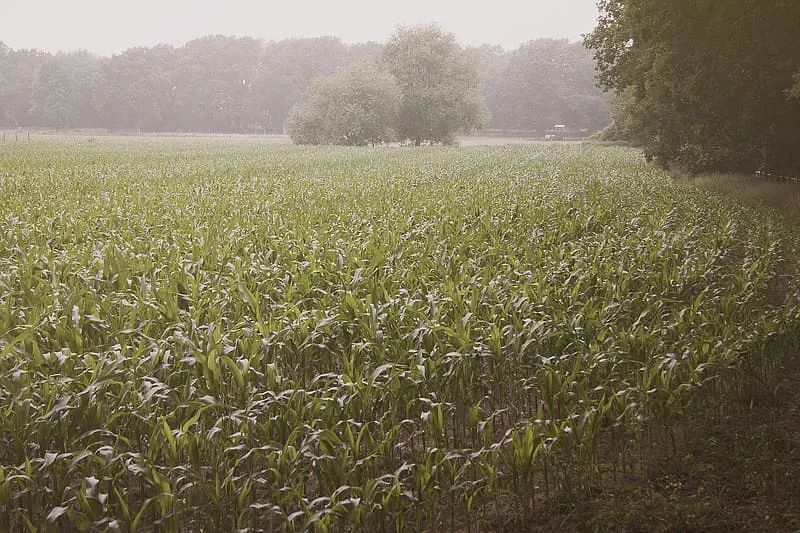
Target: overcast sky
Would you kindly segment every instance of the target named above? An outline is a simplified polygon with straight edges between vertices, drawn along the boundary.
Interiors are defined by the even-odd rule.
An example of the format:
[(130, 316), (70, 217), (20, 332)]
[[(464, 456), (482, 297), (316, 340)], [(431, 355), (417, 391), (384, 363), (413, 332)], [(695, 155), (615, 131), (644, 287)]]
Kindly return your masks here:
[(245, 35), (271, 40), (295, 37), (335, 35), (347, 42), (385, 41), (397, 25), (436, 22), (457, 35), (462, 44), (474, 45), (491, 42), (511, 49), (528, 40), (543, 37), (565, 37), (574, 40), (593, 29), (597, 13), (594, 0), (280, 0), (0, 0), (0, 40), (13, 48), (40, 48), (51, 52), (84, 49), (103, 55), (119, 52), (129, 47), (164, 43), (180, 45), (189, 40), (208, 34)]

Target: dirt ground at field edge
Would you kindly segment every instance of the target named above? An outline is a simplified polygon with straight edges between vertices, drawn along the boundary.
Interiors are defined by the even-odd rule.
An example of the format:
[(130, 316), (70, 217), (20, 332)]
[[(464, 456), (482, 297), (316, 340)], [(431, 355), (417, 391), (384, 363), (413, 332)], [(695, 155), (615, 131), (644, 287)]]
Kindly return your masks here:
[(558, 529), (576, 531), (787, 531), (800, 531), (800, 358), (795, 357), (774, 389), (751, 399), (749, 405), (743, 405), (741, 414), (728, 416), (695, 432), (689, 440), (689, 446), (679, 458), (655, 465), (649, 476), (636, 479), (596, 498), (559, 525)]
[(644, 467), (625, 474), (618, 473), (614, 482), (609, 475), (604, 475), (603, 488), (596, 491), (591, 499), (557, 503), (538, 500), (532, 518), (525, 520), (519, 516), (520, 509), (510, 501), (501, 502), (502, 512), (475, 528), (460, 527), (457, 532), (482, 531), (517, 533), (522, 532), (649, 532), (670, 533), (713, 532), (800, 532), (800, 353), (787, 362), (780, 379), (771, 389), (757, 391), (730, 406), (731, 413), (718, 418), (705, 413), (690, 422), (687, 430), (677, 428), (678, 454), (665, 453), (656, 446), (643, 454)]

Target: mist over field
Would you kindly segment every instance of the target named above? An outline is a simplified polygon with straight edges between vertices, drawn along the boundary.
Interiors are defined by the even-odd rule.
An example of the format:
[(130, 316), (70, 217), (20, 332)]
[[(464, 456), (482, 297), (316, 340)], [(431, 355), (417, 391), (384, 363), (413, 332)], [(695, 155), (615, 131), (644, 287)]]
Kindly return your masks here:
[(800, 3), (636, 0), (504, 0), (481, 4), (411, 1), (381, 5), (362, 1), (274, 3), (249, 1), (29, 2), (6, 0), (0, 5), (0, 431), (0, 532), (75, 531), (403, 532), (422, 531), (799, 531), (800, 487)]
[(3, 40), (13, 48), (40, 48), (52, 53), (85, 49), (94, 54), (106, 56), (120, 53), (131, 47), (164, 44), (179, 46), (200, 36), (220, 34), (253, 37), (269, 41), (334, 35), (347, 43), (368, 42), (385, 42), (398, 25), (418, 25), (436, 22), (457, 34), (464, 46), (478, 46), (489, 43), (513, 50), (526, 41), (542, 38), (564, 38), (575, 41), (595, 27), (598, 11), (593, 0), (499, 0), (490, 4), (465, 4), (456, 0), (441, 0), (434, 2), (415, 0), (377, 5), (366, 0), (283, 2), (264, 2), (256, 0), (232, 0), (225, 2), (202, 0), (141, 0), (135, 3), (108, 2), (100, 0), (83, 0), (79, 2), (4, 0), (0, 6)]

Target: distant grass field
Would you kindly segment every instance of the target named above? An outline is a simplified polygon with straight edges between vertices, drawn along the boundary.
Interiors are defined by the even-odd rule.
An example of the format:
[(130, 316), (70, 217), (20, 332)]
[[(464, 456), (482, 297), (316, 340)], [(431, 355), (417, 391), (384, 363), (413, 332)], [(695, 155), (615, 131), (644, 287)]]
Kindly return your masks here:
[(697, 411), (722, 410), (745, 389), (773, 384), (787, 354), (797, 347), (800, 319), (798, 278), (793, 268), (800, 253), (800, 228), (774, 211), (741, 204), (717, 192), (677, 184), (631, 149), (569, 145), (367, 149), (303, 148), (244, 139), (52, 138), (0, 145), (0, 530), (384, 531), (521, 529), (544, 513), (595, 494), (622, 474), (641, 469), (648, 453), (675, 454), (676, 432)]

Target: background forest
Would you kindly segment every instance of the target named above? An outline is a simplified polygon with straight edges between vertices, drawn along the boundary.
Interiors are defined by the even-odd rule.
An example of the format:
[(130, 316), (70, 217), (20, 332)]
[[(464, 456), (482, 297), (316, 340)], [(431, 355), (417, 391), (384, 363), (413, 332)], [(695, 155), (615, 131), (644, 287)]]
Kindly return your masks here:
[[(385, 45), (372, 42), (349, 45), (334, 37), (307, 38), (265, 42), (253, 38), (212, 35), (176, 46), (135, 47), (110, 57), (98, 57), (85, 51), (52, 54), (37, 50), (14, 50), (0, 42), (0, 127), (94, 128), (163, 132), (284, 133), (291, 108), (306, 97), (312, 82), (355, 64), (379, 58)], [(544, 130), (562, 122), (577, 130), (599, 131), (610, 123), (608, 97), (596, 87), (594, 58), (582, 43), (548, 39), (530, 41), (511, 51), (490, 44), (467, 50), (479, 66), (483, 96), (490, 115), (486, 129), (525, 132)]]

